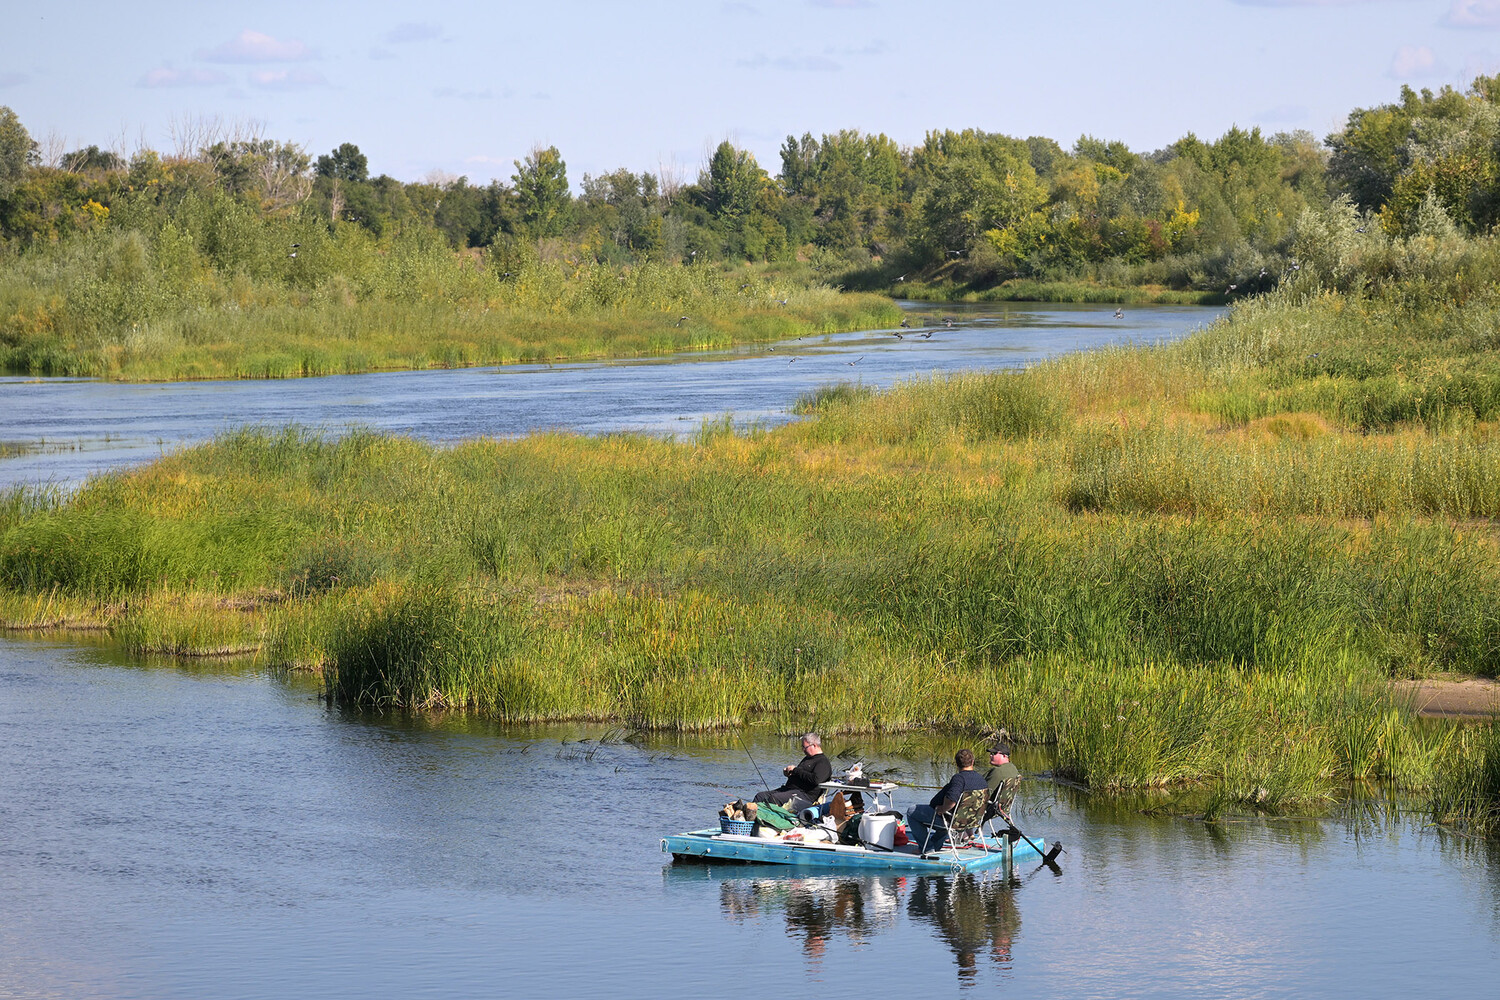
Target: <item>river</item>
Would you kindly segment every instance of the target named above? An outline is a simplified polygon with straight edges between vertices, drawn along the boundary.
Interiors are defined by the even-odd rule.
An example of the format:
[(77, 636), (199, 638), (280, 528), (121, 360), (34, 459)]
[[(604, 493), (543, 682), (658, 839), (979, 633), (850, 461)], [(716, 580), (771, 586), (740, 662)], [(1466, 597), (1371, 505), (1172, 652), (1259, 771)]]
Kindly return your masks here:
[[(1032, 835), (1065, 842), (1060, 868), (956, 878), (812, 877), (759, 868), (673, 865), (658, 847), (662, 834), (711, 824), (720, 803), (757, 789), (755, 764), (772, 770), (796, 751), (767, 732), (699, 737), (633, 734), (597, 726), (507, 727), (469, 718), (378, 716), (327, 708), (307, 678), (276, 676), (254, 662), (183, 663), (130, 657), (100, 643), (0, 638), (0, 997), (185, 998), (537, 996), (672, 997), (777, 993), (1096, 997), (1385, 997), (1490, 995), (1500, 977), (1500, 849), (1443, 835), (1393, 806), (1332, 807), (1324, 820), (1257, 819), (1211, 824), (1161, 816), (1034, 779), (1024, 785), (1017, 819)], [(844, 377), (881, 385), (933, 371), (1022, 363), (1070, 349), (1177, 336), (1208, 315), (1202, 310), (1112, 310), (992, 306), (917, 310), (930, 340), (873, 332), (715, 355), (648, 362), (391, 374), (282, 382), (122, 385), (70, 380), (5, 380), (0, 439), (35, 449), (0, 463), (4, 483), (73, 483), (242, 423), (365, 424), (441, 441), (544, 427), (674, 433), (722, 412), (774, 424), (802, 391)], [(830, 745), (919, 787), (943, 780), (947, 769), (920, 740), (828, 740)], [(1040, 752), (1017, 759), (1028, 774), (1046, 774)], [(914, 787), (898, 805), (927, 797)]]
[[(1439, 837), (1411, 816), (1205, 823), (1152, 816), (1035, 780), (1024, 784), (1017, 820), (1031, 834), (1065, 842), (1059, 874), (1029, 868), (981, 877), (806, 877), (760, 868), (674, 865), (658, 848), (663, 833), (711, 825), (718, 805), (757, 786), (752, 756), (767, 769), (794, 757), (790, 742), (752, 731), (744, 748), (727, 735), (634, 737), (598, 726), (506, 727), (464, 718), (375, 717), (327, 709), (308, 680), (278, 678), (252, 664), (185, 665), (137, 660), (93, 644), (11, 639), (0, 646), (0, 996), (85, 998), (644, 997), (728, 996), (775, 991), (837, 996), (958, 994), (1046, 997), (1337, 997), (1490, 996), (1500, 973), (1500, 857), (1492, 847)], [(827, 743), (921, 785), (946, 776), (918, 746), (834, 738)], [(1046, 769), (1043, 756), (1019, 758), (1029, 773)], [(913, 789), (898, 807), (930, 794)]]
[(825, 384), (849, 380), (880, 388), (911, 377), (962, 370), (1022, 366), (1067, 352), (1129, 342), (1148, 343), (1175, 339), (1221, 315), (1224, 310), (1199, 307), (1131, 307), (1117, 320), (1111, 307), (997, 303), (977, 305), (908, 304), (911, 328), (814, 337), (729, 350), (623, 361), (369, 374), (305, 379), (124, 384), (85, 379), (0, 378), (0, 444), (16, 452), (0, 460), (0, 487), (42, 483), (73, 487), (94, 472), (142, 462), (236, 426), (297, 424), (335, 431), (357, 424), (443, 443), (485, 435), (503, 437), (553, 428), (591, 434), (623, 431), (686, 434), (727, 412), (742, 424), (784, 422), (798, 397)]

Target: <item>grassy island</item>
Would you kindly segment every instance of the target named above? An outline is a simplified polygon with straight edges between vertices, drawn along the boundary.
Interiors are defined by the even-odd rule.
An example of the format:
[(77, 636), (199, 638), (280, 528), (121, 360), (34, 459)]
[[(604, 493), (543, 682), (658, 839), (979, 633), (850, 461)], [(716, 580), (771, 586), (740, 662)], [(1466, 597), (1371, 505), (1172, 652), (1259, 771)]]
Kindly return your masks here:
[[(0, 272), (0, 368), (16, 372), (150, 381), (226, 378), (277, 378), (362, 372), (652, 355), (894, 325), (901, 312), (884, 296), (844, 294), (764, 266), (731, 268), (654, 263), (621, 266), (542, 258), (527, 247), (458, 254), (434, 234), (416, 230), (380, 243), (358, 226), (328, 227), (247, 217), (235, 247), (237, 265), (227, 270), (169, 223), (153, 240), (134, 232), (84, 234), (53, 253), (27, 255)], [(211, 210), (233, 212), (232, 206), (220, 202)]]

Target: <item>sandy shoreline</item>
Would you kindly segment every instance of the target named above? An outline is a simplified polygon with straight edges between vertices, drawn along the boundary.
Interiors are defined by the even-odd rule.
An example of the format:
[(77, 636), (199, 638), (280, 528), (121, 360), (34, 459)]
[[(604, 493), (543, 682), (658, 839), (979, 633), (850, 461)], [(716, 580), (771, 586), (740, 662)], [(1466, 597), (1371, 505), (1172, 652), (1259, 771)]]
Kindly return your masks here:
[(1500, 680), (1481, 678), (1469, 678), (1454, 680), (1428, 678), (1428, 679), (1394, 682), (1395, 689), (1410, 695), (1419, 715), (1430, 718), (1479, 719), (1500, 716)]

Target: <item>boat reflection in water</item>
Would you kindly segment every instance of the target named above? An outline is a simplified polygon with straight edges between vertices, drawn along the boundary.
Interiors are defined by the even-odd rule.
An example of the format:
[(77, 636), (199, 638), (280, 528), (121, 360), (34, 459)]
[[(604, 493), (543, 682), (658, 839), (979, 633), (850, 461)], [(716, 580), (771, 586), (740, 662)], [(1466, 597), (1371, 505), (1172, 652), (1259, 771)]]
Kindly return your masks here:
[[(858, 948), (903, 923), (930, 927), (954, 955), (960, 984), (973, 981), (984, 964), (1003, 972), (1010, 970), (1022, 921), (1016, 899), (1024, 880), (1001, 871), (950, 876), (808, 876), (781, 872), (747, 875), (745, 866), (676, 865), (666, 869), (669, 881), (710, 880), (719, 882), (720, 908), (725, 917), (734, 922), (762, 921), (779, 915), (784, 919), (788, 935), (802, 942), (810, 971), (817, 968), (830, 945), (841, 938)], [(901, 947), (909, 950), (911, 940), (908, 934)]]

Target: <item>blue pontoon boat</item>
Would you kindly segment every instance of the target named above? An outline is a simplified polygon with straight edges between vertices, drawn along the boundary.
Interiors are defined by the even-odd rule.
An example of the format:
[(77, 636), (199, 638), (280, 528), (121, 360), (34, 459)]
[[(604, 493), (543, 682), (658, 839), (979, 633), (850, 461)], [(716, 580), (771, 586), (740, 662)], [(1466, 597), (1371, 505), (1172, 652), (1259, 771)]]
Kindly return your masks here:
[[(866, 872), (887, 871), (942, 873), (986, 870), (1016, 863), (1052, 861), (1061, 845), (1041, 855), (1045, 841), (1034, 838), (1013, 840), (1008, 836), (973, 835), (960, 838), (956, 843), (922, 855), (914, 845), (896, 846), (874, 840), (853, 845), (838, 843), (821, 835), (817, 827), (780, 832), (766, 830), (757, 835), (713, 829), (686, 832), (662, 838), (662, 850), (680, 861), (728, 861), (799, 866), (812, 869)], [(888, 795), (895, 785), (849, 787), (833, 782), (824, 785), (825, 790), (859, 791), (866, 795)]]

